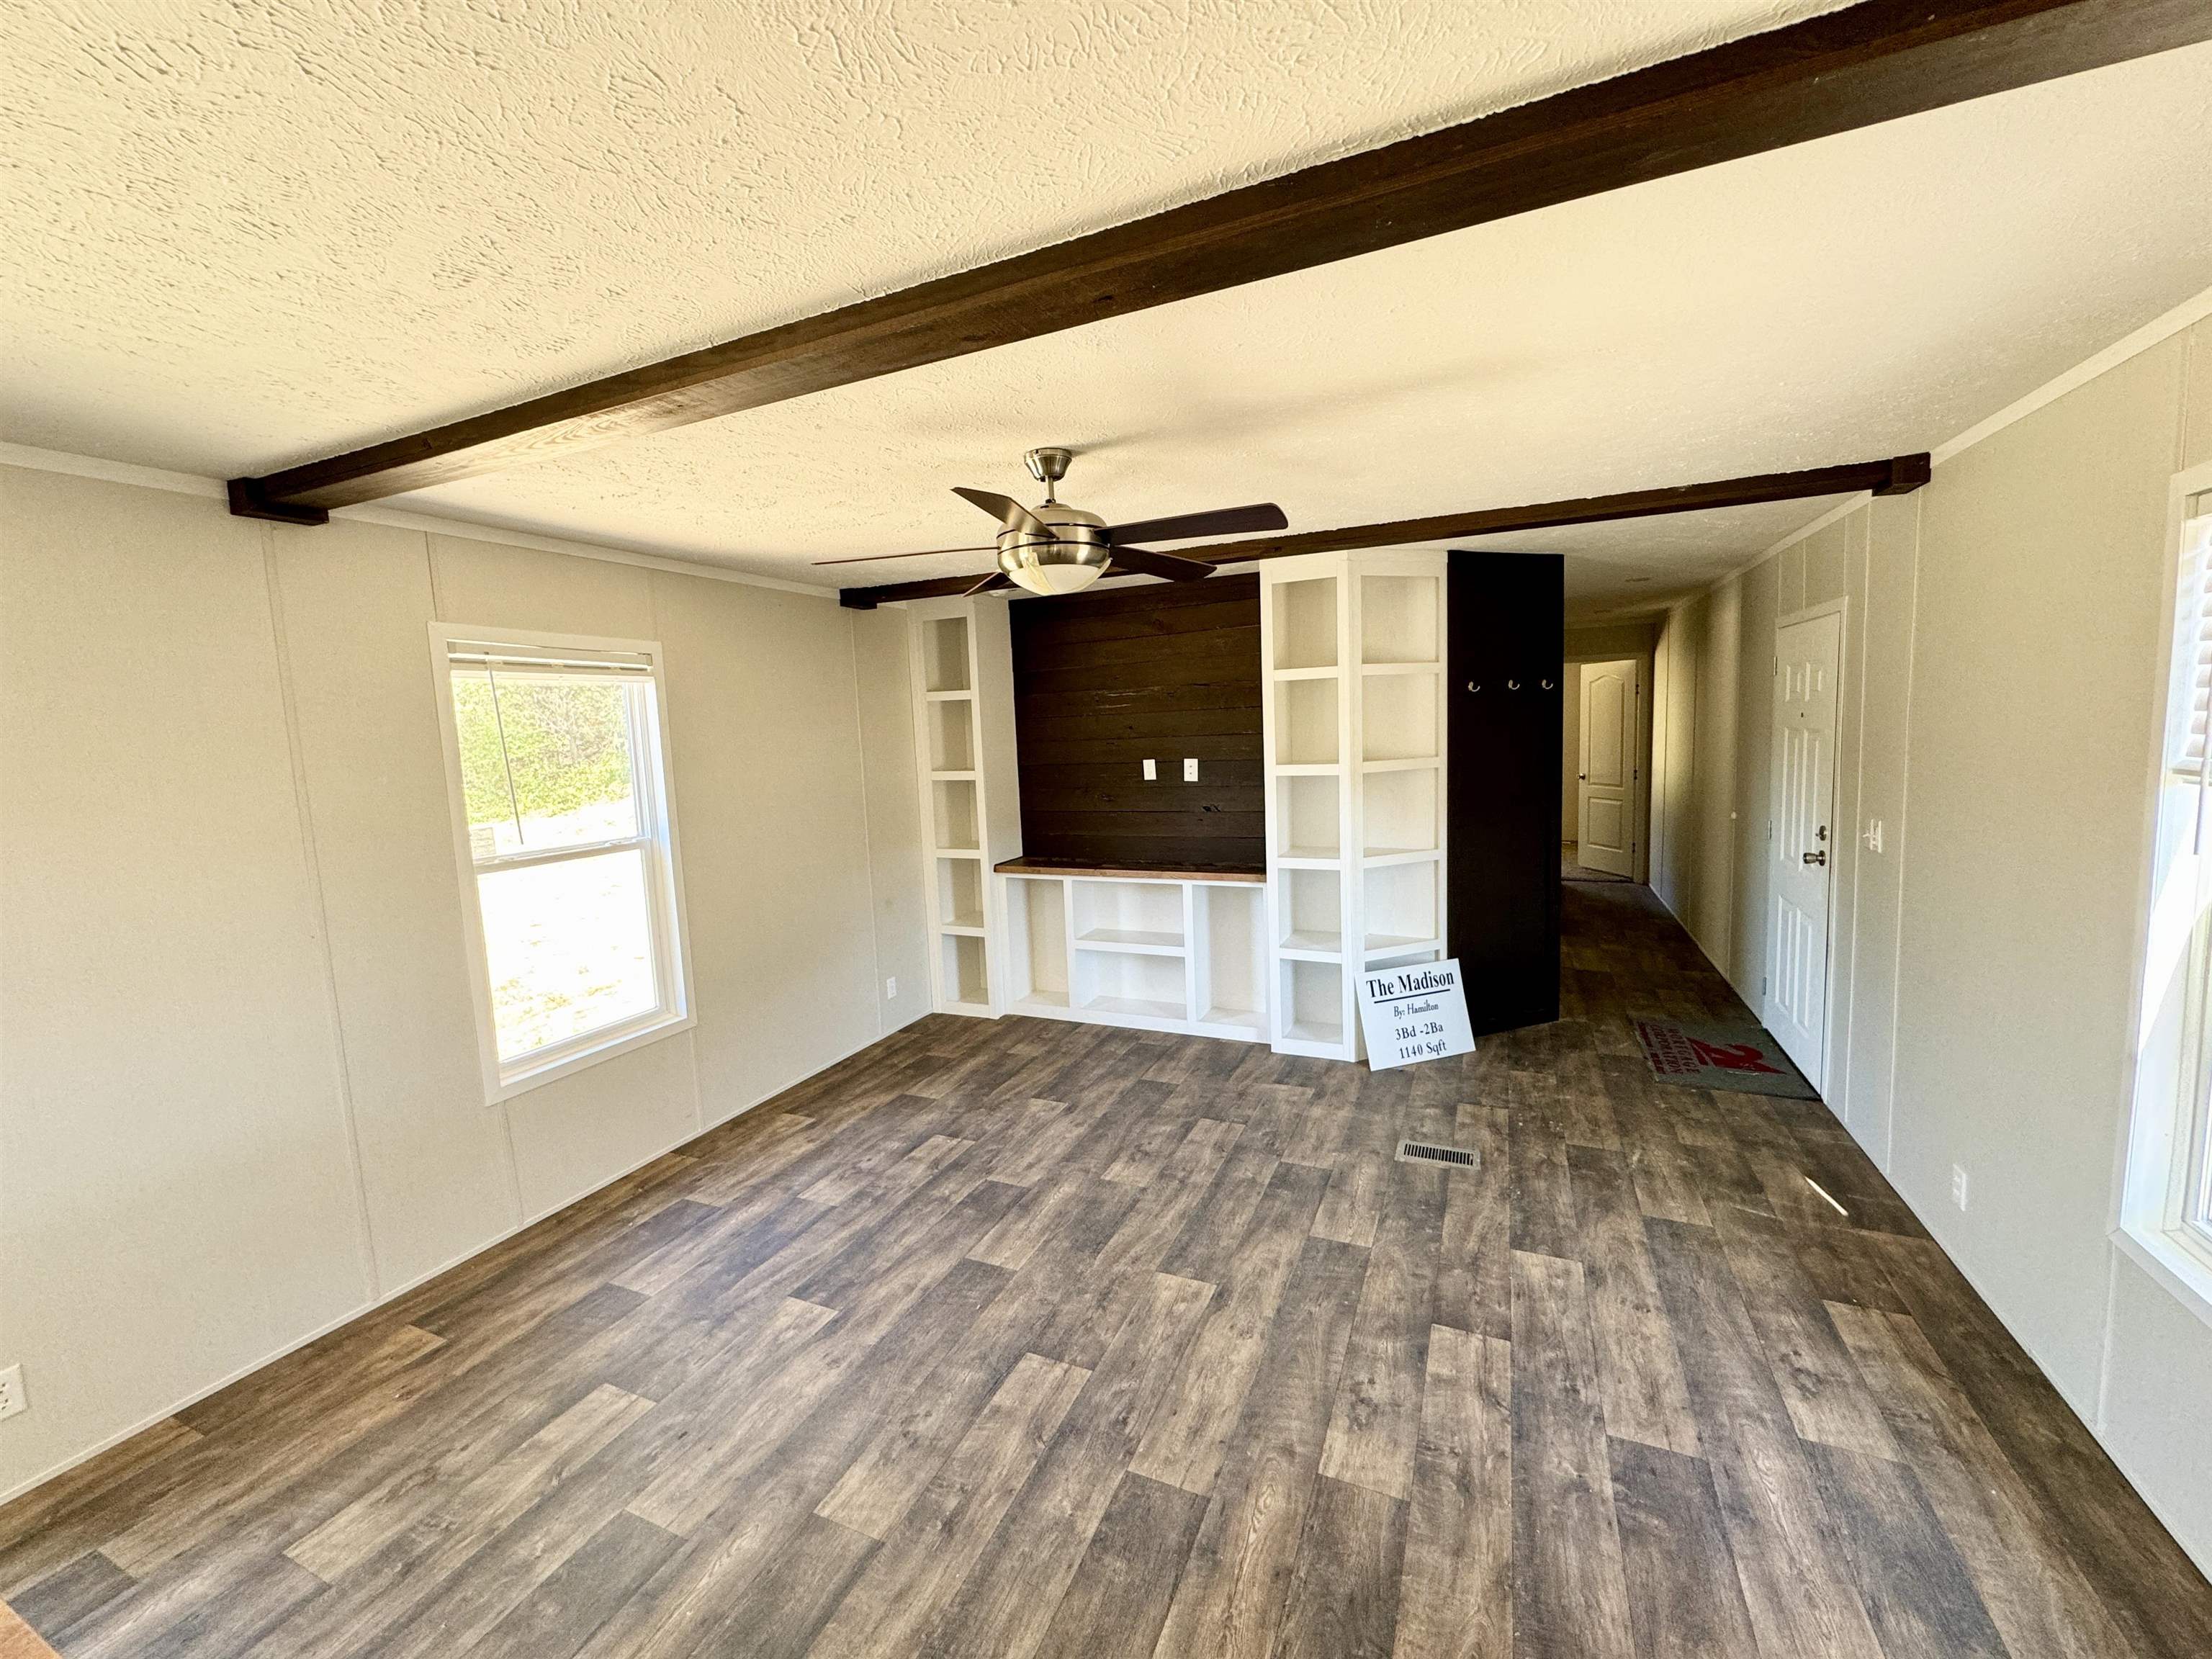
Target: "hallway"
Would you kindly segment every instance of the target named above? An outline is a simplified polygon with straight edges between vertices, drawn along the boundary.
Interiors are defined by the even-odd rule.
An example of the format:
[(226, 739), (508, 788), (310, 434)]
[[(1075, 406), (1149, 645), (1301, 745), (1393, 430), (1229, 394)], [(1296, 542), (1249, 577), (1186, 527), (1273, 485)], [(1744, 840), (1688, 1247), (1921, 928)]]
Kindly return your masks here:
[[(2194, 1656), (2212, 1650), (2212, 1592), (1823, 1106), (1655, 1085), (1629, 1028), (1632, 1013), (1746, 1017), (1684, 933), (1640, 886), (1568, 884), (1563, 1020), (1491, 1039), (1468, 1059), (1385, 1074), (1226, 1042), (1035, 1021), (930, 1018), (0, 1511), (0, 1591), (64, 1655), (866, 1655), (1640, 1656)], [(1472, 1170), (1396, 1160), (1401, 1136), (1476, 1152)]]

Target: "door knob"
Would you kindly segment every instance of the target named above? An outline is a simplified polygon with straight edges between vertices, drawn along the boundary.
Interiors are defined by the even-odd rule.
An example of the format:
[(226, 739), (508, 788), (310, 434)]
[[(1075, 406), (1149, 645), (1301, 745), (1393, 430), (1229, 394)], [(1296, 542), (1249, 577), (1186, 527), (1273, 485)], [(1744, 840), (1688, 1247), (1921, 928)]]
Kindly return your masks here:
[(1825, 850), (1815, 852), (1809, 852), (1802, 854), (1802, 863), (1810, 866), (1825, 866), (1827, 861), (1827, 855)]
[(1580, 773), (1578, 775), (1578, 781), (1587, 781), (1587, 773)]

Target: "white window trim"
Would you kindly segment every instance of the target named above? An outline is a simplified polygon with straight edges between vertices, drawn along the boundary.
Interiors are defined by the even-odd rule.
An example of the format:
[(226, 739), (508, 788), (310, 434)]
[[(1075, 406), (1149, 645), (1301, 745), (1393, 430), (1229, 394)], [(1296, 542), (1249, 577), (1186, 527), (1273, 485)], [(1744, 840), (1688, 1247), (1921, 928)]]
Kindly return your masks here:
[[(434, 622), (428, 627), (429, 658), (445, 767), (465, 947), (486, 1106), (493, 1106), (695, 1026), (687, 912), (669, 764), (668, 718), (661, 647), (659, 642)], [(634, 767), (634, 787), (641, 807), (659, 830), (638, 838), (660, 867), (648, 884), (659, 973), (671, 994), (665, 1006), (619, 1024), (599, 1028), (535, 1052), (519, 1063), (503, 1066), (499, 1057), (487, 951), (476, 885), (478, 864), (471, 844), (450, 677), (452, 647), (489, 642), (536, 651), (566, 650), (635, 655), (646, 659), (653, 692), (652, 729), (644, 733), (649, 764)], [(493, 862), (507, 868), (554, 862), (635, 842), (628, 839), (507, 856)]]
[[(2212, 886), (2204, 861), (2212, 856), (2212, 823), (2191, 838), (2176, 828), (2180, 817), (2171, 769), (2175, 722), (2190, 719), (2193, 663), (2182, 652), (2181, 575), (2186, 526), (2206, 509), (2191, 503), (2212, 490), (2212, 462), (2177, 473), (2172, 481), (2165, 560), (2166, 678), (2154, 730), (2147, 812), (2147, 881), (2141, 908), (2128, 1134), (2124, 1140), (2112, 1238), (2120, 1249), (2205, 1323), (2212, 1326), (2212, 1233), (2191, 1221), (2192, 1187), (2200, 1176), (2208, 1123), (2203, 1073), (2212, 1063), (2212, 1031), (2197, 1030), (2193, 1011), (2203, 999), (2187, 989), (2176, 1002), (2160, 994), (2178, 973), (2188, 981), (2212, 969), (2204, 908)], [(2212, 812), (2212, 798), (2200, 798), (2198, 811)]]

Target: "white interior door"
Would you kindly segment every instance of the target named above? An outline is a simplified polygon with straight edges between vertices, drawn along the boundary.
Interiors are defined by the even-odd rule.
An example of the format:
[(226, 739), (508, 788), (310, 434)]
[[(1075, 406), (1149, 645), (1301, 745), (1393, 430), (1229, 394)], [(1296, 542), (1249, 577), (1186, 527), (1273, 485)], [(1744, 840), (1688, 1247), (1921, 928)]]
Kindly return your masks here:
[(1824, 1085), (1831, 880), (1835, 842), (1832, 822), (1841, 617), (1829, 613), (1778, 630), (1773, 755), (1775, 800), (1769, 957), (1763, 1021), (1816, 1088)]
[(1635, 875), (1635, 760), (1639, 664), (1630, 661), (1580, 665), (1580, 744), (1577, 862), (1585, 868), (1629, 877)]

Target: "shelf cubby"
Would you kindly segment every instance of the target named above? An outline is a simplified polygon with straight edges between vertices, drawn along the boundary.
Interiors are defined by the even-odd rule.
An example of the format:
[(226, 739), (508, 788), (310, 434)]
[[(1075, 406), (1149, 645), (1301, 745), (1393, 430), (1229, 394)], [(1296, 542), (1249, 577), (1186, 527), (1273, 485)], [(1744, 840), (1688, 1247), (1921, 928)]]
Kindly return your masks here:
[(1264, 890), (1259, 887), (1216, 884), (1194, 885), (1194, 933), (1202, 947), (1195, 961), (1195, 1004), (1200, 1025), (1231, 1028), (1244, 1035), (1257, 1035), (1265, 1030)]
[(1368, 762), (1433, 757), (1439, 754), (1437, 672), (1431, 672), (1367, 676), (1362, 687), (1362, 759)]
[(1428, 945), (1440, 938), (1442, 912), (1437, 882), (1438, 864), (1434, 859), (1366, 869), (1363, 873), (1362, 916), (1364, 931), (1364, 950), (1367, 954), (1408, 950)]
[(1343, 876), (1334, 869), (1291, 869), (1279, 872), (1279, 911), (1283, 933), (1277, 945), (1284, 951), (1312, 952), (1333, 956), (1341, 952)]
[(1069, 965), (1066, 937), (1066, 883), (1060, 880), (1010, 878), (1006, 886), (1011, 1001), (1015, 1009), (1059, 1010), (1069, 1006)]
[(940, 933), (941, 978), (944, 996), (947, 1001), (973, 1006), (986, 1006), (990, 1001), (984, 940), (967, 933)]
[(1079, 880), (1072, 883), (1075, 944), (1081, 946), (1155, 953), (1180, 953), (1185, 950), (1183, 890), (1180, 883)]
[(1425, 574), (1364, 574), (1360, 575), (1360, 658), (1365, 665), (1437, 662), (1441, 634), (1439, 625), (1440, 577)]
[(1274, 826), (1278, 857), (1296, 860), (1336, 860), (1341, 854), (1340, 777), (1333, 774), (1313, 775), (1279, 775), (1276, 779), (1277, 806)]
[(1295, 1042), (1316, 1045), (1339, 1046), (1345, 1041), (1345, 1006), (1343, 969), (1339, 963), (1286, 958), (1280, 963), (1283, 1036)]
[(1334, 669), (1338, 665), (1338, 580), (1333, 576), (1313, 580), (1280, 582), (1273, 586), (1274, 660), (1271, 665), (1277, 670)]
[(1440, 768), (1431, 766), (1371, 771), (1363, 780), (1364, 857), (1389, 856), (1405, 852), (1432, 852), (1440, 846), (1441, 822), (1439, 795)]
[(971, 699), (927, 702), (924, 706), (928, 733), (930, 767), (933, 773), (973, 773), (976, 767)]
[(976, 782), (970, 780), (933, 780), (932, 786), (933, 812), (934, 845), (940, 852), (981, 851)]
[(1131, 1016), (1151, 1020), (1187, 1022), (1190, 1018), (1187, 964), (1183, 957), (1132, 953), (1125, 951), (1086, 948), (1079, 945), (1073, 957), (1070, 988), (1074, 1007), (1097, 1014)]
[(927, 619), (918, 623), (925, 690), (934, 693), (972, 690), (967, 617), (962, 615)]
[(936, 860), (939, 892), (939, 917), (941, 927), (981, 930), (986, 926), (983, 868), (980, 857), (940, 856)]
[(1328, 765), (1339, 763), (1339, 684), (1335, 678), (1282, 680), (1274, 686), (1276, 763), (1280, 766)]

